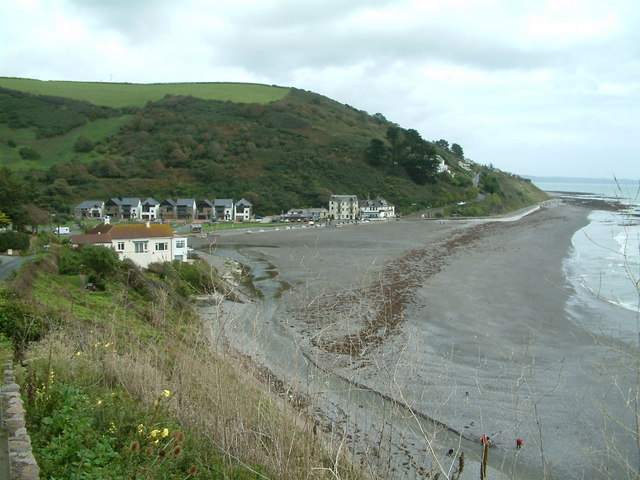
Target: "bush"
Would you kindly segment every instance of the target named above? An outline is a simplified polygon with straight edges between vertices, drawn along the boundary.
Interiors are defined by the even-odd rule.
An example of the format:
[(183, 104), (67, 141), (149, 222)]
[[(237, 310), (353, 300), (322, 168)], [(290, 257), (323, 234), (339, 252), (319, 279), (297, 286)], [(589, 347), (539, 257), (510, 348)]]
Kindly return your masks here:
[(17, 349), (24, 347), (28, 342), (38, 340), (46, 333), (47, 326), (32, 304), (20, 299), (17, 293), (5, 285), (0, 288), (0, 332), (13, 341)]
[(98, 245), (87, 244), (82, 246), (80, 250), (80, 261), (82, 266), (90, 271), (95, 277), (96, 283), (100, 281), (103, 276), (107, 276), (115, 273), (120, 269), (121, 263), (117, 252), (111, 248)]
[(76, 152), (84, 153), (89, 152), (93, 150), (94, 146), (93, 142), (84, 136), (80, 136), (74, 144), (72, 149)]
[(27, 160), (37, 160), (42, 157), (41, 156), (39, 152), (33, 148), (31, 147), (23, 147), (19, 149), (19, 154), (22, 159)]
[(81, 257), (78, 253), (71, 250), (63, 250), (59, 255), (58, 261), (58, 265), (59, 273), (64, 274), (71, 275), (79, 274), (82, 263)]
[(14, 231), (8, 231), (6, 232), (0, 232), (0, 252), (8, 251), (6, 250), (11, 249), (24, 251), (28, 250), (30, 242), (30, 238), (28, 234), (18, 232)]

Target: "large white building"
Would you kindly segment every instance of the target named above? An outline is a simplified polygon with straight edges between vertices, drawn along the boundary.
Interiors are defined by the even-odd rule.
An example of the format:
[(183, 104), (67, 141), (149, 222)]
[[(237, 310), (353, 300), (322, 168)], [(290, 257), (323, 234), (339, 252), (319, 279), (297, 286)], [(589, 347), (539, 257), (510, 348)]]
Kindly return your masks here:
[(354, 220), (358, 218), (359, 213), (358, 204), (358, 200), (356, 195), (331, 195), (329, 203), (329, 218), (336, 220)]
[(149, 264), (157, 262), (176, 261), (187, 261), (187, 237), (174, 237), (172, 228), (165, 224), (147, 224), (129, 225), (113, 225), (106, 223), (98, 226), (88, 234), (71, 236), (69, 241), (73, 244), (94, 244), (106, 246), (114, 249), (119, 255), (121, 259), (128, 258), (142, 268), (147, 268)]
[(380, 198), (373, 200), (367, 199), (360, 204), (360, 218), (373, 220), (384, 219), (395, 217), (395, 207), (384, 199)]

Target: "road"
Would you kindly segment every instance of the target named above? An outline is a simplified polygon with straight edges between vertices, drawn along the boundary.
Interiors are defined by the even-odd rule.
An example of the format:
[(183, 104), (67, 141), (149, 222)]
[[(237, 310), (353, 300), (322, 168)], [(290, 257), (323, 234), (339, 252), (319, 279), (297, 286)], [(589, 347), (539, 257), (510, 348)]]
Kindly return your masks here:
[(32, 256), (27, 257), (15, 256), (10, 256), (0, 255), (0, 280), (4, 280), (10, 277), (13, 271), (17, 270), (24, 261), (28, 259), (33, 258)]

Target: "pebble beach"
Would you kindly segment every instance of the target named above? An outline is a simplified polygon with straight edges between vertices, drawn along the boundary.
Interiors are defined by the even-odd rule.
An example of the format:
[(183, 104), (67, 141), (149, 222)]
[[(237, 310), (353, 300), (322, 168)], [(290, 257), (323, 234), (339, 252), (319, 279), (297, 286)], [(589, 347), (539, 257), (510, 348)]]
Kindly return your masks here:
[[(353, 456), (374, 465), (372, 458), (391, 457), (372, 469), (388, 468), (381, 476), (389, 478), (413, 478), (438, 471), (451, 474), (457, 468), (456, 459), (464, 450), (469, 465), (461, 478), (476, 478), (481, 436), (491, 440), (490, 472), (497, 478), (617, 478), (626, 472), (625, 463), (638, 461), (624, 427), (634, 420), (620, 393), (611, 389), (629, 378), (623, 366), (629, 347), (585, 329), (581, 318), (570, 315), (565, 306), (574, 293), (562, 270), (570, 250), (572, 234), (587, 224), (589, 207), (552, 203), (525, 216), (501, 221), (404, 219), (400, 221), (253, 233), (231, 233), (199, 241), (210, 253), (247, 263), (256, 272), (253, 284), (259, 291), (261, 282), (270, 282), (263, 296), (245, 304), (223, 305), (225, 322), (217, 324), (214, 335), (274, 374), (294, 394), (308, 398), (308, 408), (331, 434), (344, 427)], [(583, 315), (632, 315), (607, 307)], [(209, 310), (210, 319), (220, 315), (220, 311)]]

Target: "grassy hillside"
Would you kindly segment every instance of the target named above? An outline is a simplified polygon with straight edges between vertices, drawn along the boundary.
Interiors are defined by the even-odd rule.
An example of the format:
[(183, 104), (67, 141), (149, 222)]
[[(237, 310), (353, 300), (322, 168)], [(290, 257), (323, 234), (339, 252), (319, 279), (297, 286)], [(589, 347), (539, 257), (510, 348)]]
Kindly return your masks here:
[[(131, 196), (163, 198), (177, 197), (249, 199), (258, 214), (271, 214), (294, 208), (326, 206), (331, 194), (355, 194), (362, 198), (384, 197), (405, 213), (420, 209), (476, 199), (479, 190), (470, 181), (482, 167), (464, 160), (447, 147), (424, 140), (415, 130), (402, 129), (379, 114), (372, 115), (308, 91), (247, 84), (173, 84), (149, 85), (52, 82), (0, 78), (0, 165), (8, 168), (43, 193), (30, 201), (46, 208), (53, 204), (58, 212), (69, 211), (75, 203), (85, 199)], [(505, 183), (504, 188), (489, 188), (503, 198), (518, 182), (511, 175), (493, 175), (494, 180)], [(519, 207), (528, 197), (514, 197), (497, 205)], [(434, 169), (441, 160), (448, 166), (448, 173), (439, 173)]]
[(255, 84), (221, 83), (183, 83), (161, 84), (137, 84), (92, 82), (46, 81), (16, 78), (0, 77), (0, 87), (8, 89), (40, 95), (61, 97), (89, 102), (101, 106), (106, 106), (115, 108), (144, 106), (147, 102), (161, 100), (166, 94), (185, 96), (193, 96), (201, 99), (249, 103), (257, 103), (264, 104), (284, 98), (289, 92), (288, 88)]
[[(250, 479), (269, 478), (292, 479), (330, 479), (333, 471), (345, 480), (362, 478), (357, 469), (347, 463), (344, 453), (333, 452), (330, 444), (323, 445), (301, 410), (281, 403), (232, 366), (235, 361), (221, 353), (212, 352), (206, 327), (193, 309), (190, 294), (210, 291), (220, 284), (216, 272), (205, 265), (162, 264), (144, 273), (131, 264), (118, 261), (115, 253), (98, 246), (85, 253), (54, 245), (47, 254), (24, 267), (13, 283), (0, 285), (0, 346), (7, 335), (17, 350), (18, 375), (27, 412), (27, 424), (42, 478), (129, 479), (133, 478), (196, 479)], [(103, 287), (94, 293), (81, 288), (81, 271)], [(114, 257), (89, 271), (80, 264), (90, 257), (95, 259), (102, 250), (101, 258)]]

